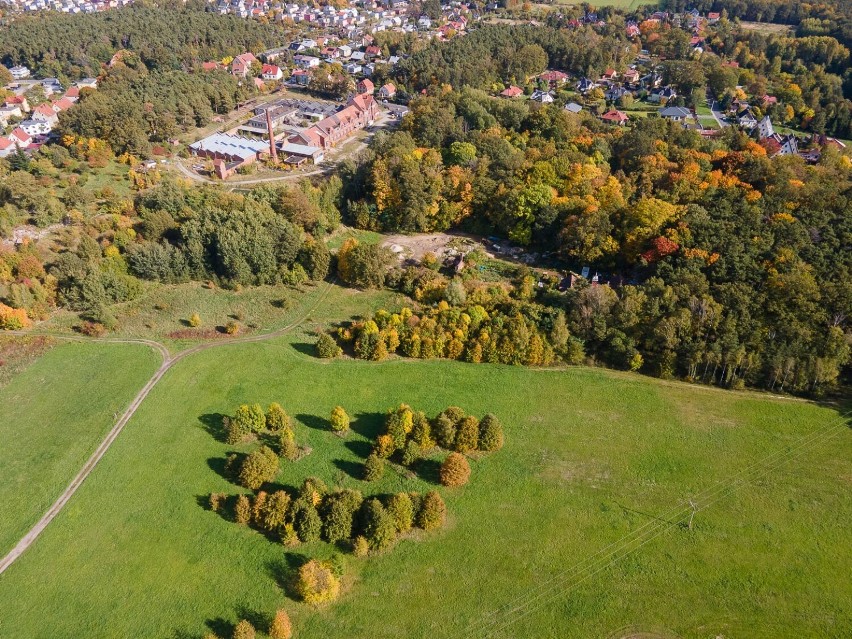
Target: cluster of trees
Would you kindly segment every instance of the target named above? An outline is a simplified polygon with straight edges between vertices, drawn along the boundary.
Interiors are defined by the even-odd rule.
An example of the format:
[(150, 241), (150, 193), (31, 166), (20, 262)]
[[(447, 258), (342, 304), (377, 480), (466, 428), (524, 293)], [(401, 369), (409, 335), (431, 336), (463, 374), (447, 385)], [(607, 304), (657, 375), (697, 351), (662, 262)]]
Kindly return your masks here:
[(814, 3), (797, 0), (695, 0), (663, 0), (662, 7), (674, 11), (684, 11), (694, 7), (703, 13), (710, 11), (723, 12), (731, 19), (737, 18), (742, 20), (786, 24), (796, 27), (798, 35), (830, 35), (848, 46), (852, 45), (852, 3), (848, 0), (830, 0)]
[(407, 405), (403, 404), (387, 412), (384, 432), (376, 437), (373, 449), (365, 463), (364, 478), (368, 481), (375, 481), (381, 477), (386, 459), (391, 459), (409, 467), (415, 466), (417, 462), (429, 454), (437, 446), (453, 452), (444, 460), (440, 472), (440, 481), (447, 486), (460, 486), (467, 483), (471, 470), (465, 455), (476, 451), (493, 452), (502, 448), (504, 441), (502, 426), (496, 416), (488, 414), (480, 420), (457, 407), (449, 407), (430, 421), (422, 411), (414, 411)]
[(539, 73), (549, 66), (584, 75), (591, 70), (601, 71), (612, 66), (619, 66), (628, 61), (631, 49), (623, 29), (614, 29), (602, 34), (590, 26), (572, 30), (564, 30), (543, 26), (504, 26), (486, 25), (478, 28), (463, 38), (453, 38), (447, 43), (436, 41), (397, 64), (393, 71), (395, 80), (412, 94), (430, 86), (446, 84), (456, 87), (468, 86), (483, 89), (490, 88), (495, 84), (509, 81), (524, 82), (527, 76)]
[[(356, 555), (385, 550), (392, 546), (399, 537), (414, 528), (433, 530), (443, 526), (446, 518), (446, 505), (439, 493), (433, 490), (423, 494), (404, 492), (378, 497), (365, 498), (360, 491), (349, 489), (332, 491), (318, 478), (308, 477), (294, 494), (279, 490), (269, 493), (243, 494), (231, 499), (220, 493), (213, 493), (210, 498), (211, 509), (231, 516), (236, 523), (253, 527), (278, 538), (287, 545), (320, 541), (345, 545)], [(305, 598), (310, 603), (319, 603), (319, 599)]]
[(254, 84), (240, 81), (225, 71), (195, 74), (177, 70), (149, 71), (136, 54), (128, 52), (102, 75), (97, 90), (83, 90), (77, 104), (60, 114), (59, 132), (64, 135), (72, 135), (103, 140), (118, 154), (127, 152), (142, 157), (149, 155), (152, 142), (165, 142), (192, 128), (208, 125), (216, 113), (227, 114), (254, 92)]
[[(275, 440), (280, 456), (292, 461), (299, 457), (299, 448), (295, 441), (295, 436), (292, 425), (292, 419), (278, 403), (272, 403), (265, 412), (259, 404), (244, 404), (238, 407), (234, 415), (222, 417), (226, 443), (233, 445), (249, 441), (263, 435), (271, 436)], [(270, 479), (243, 481), (243, 471), (249, 463), (250, 469), (267, 469), (267, 473), (260, 473), (264, 476), (274, 470), (277, 474), (278, 458), (272, 459), (271, 450), (260, 450), (248, 456), (242, 464), (239, 473), (240, 483), (247, 487), (255, 489)], [(256, 453), (254, 461), (249, 462)], [(253, 470), (251, 475), (256, 476)]]
[[(501, 340), (489, 332), (488, 345), (462, 323), (473, 319), (474, 290), (496, 290), (479, 282), (477, 269), (465, 269), (460, 277), (464, 289), (425, 269), (381, 271), (386, 281), (430, 304), (446, 299), (451, 308), (433, 308), (403, 321), (385, 313), (344, 333), (362, 357), (379, 358), (396, 351), (415, 356), (447, 356), (491, 361), (548, 362), (556, 355), (570, 362), (589, 358), (609, 365), (728, 386), (753, 385), (802, 392), (820, 392), (834, 385), (849, 363), (849, 318), (852, 311), (852, 251), (848, 250), (852, 219), (848, 214), (852, 188), (849, 157), (827, 146), (815, 166), (791, 156), (769, 158), (765, 149), (731, 126), (713, 140), (658, 118), (639, 119), (629, 130), (607, 128), (583, 114), (576, 116), (554, 107), (505, 107), (506, 102), (466, 88), (415, 99), (401, 131), (377, 137), (370, 153), (347, 168), (342, 195), (352, 224), (391, 231), (440, 230), (448, 225), (441, 216), (440, 189), (422, 189), (423, 179), (443, 179), (449, 168), (461, 166), (467, 171), (471, 213), (453, 225), (485, 235), (499, 235), (554, 257), (578, 272), (583, 264), (610, 275), (612, 287), (580, 282), (565, 293), (549, 278), (519, 280), (509, 298), (524, 302), (499, 313)], [(398, 149), (423, 149), (419, 157), (434, 157), (437, 169), (423, 172), (410, 199), (406, 181), (387, 170), (407, 154)], [(403, 202), (417, 211), (402, 217), (383, 214)], [(430, 342), (409, 338), (424, 331)], [(493, 309), (482, 303), (492, 320)]]
[(511, 299), (505, 303), (491, 303), (487, 309), (478, 303), (451, 307), (445, 300), (417, 315), (405, 307), (398, 314), (380, 310), (369, 320), (355, 322), (338, 330), (338, 338), (344, 343), (350, 343), (357, 358), (379, 361), (394, 353), (413, 358), (445, 358), (477, 363), (481, 362), (539, 366), (550, 365), (559, 358), (577, 357), (563, 314), (536, 304)]
[(330, 268), (331, 256), (321, 238), (339, 223), (339, 213), (334, 203), (334, 191), (340, 183), (332, 179), (319, 189), (306, 182), (296, 188), (262, 187), (243, 195), (231, 194), (216, 188), (192, 189), (168, 182), (139, 196), (135, 204), (141, 220), (141, 240), (129, 248), (127, 257), (132, 272), (141, 278), (166, 282), (184, 281), (188, 279), (215, 280), (237, 284), (298, 283), (311, 279), (322, 280)]
[(265, 44), (286, 41), (289, 33), (285, 26), (205, 11), (207, 4), (201, 0), (185, 2), (137, 3), (119, 10), (87, 14), (76, 14), (53, 12), (35, 12), (14, 18), (14, 27), (0, 30), (0, 61), (8, 67), (23, 63), (42, 77), (58, 77), (62, 80), (96, 77), (117, 51), (130, 49), (151, 71), (165, 71), (191, 68), (199, 60), (221, 59), (248, 51), (259, 51), (267, 48)]
[[(279, 608), (276, 612), (272, 620), (267, 627), (267, 636), (271, 639), (291, 639), (293, 633), (292, 624), (288, 614), (285, 610)], [(233, 631), (230, 635), (231, 639), (255, 639), (257, 635), (257, 631), (254, 625), (246, 619), (241, 619), (234, 627)], [(213, 633), (206, 633), (203, 639), (220, 639), (219, 636)]]

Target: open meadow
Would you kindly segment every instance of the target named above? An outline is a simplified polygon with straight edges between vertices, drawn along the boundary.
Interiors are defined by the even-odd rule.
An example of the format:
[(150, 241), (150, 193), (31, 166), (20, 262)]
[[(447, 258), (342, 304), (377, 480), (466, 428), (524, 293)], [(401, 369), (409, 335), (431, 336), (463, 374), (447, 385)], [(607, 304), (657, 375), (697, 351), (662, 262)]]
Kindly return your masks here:
[(115, 421), (115, 413), (122, 413), (159, 364), (159, 356), (147, 346), (132, 344), (58, 343), (0, 388), (0, 448), (4, 457), (0, 467), (0, 499), (3, 515), (0, 519), (0, 555), (4, 555), (42, 515), (76, 474)]
[[(836, 409), (790, 399), (696, 387), (596, 369), (543, 370), (445, 361), (325, 361), (312, 356), (311, 337), (301, 331), (260, 344), (227, 344), (186, 358), (167, 373), (63, 512), (28, 551), (0, 577), (0, 637), (200, 637), (210, 629), (223, 637), (240, 617), (255, 620), (260, 628), (279, 605), (290, 611), (298, 638), (501, 637), (845, 637), (852, 628), (852, 567), (847, 532), (851, 520), (852, 436)], [(332, 486), (355, 488), (369, 494), (433, 488), (431, 475), (410, 479), (391, 469), (376, 485), (360, 481), (361, 465), (386, 409), (405, 402), (432, 415), (453, 404), (477, 416), (493, 411), (505, 425), (507, 443), (501, 451), (472, 461), (472, 481), (462, 489), (442, 489), (450, 514), (446, 529), (402, 541), (388, 553), (360, 560), (348, 555), (341, 600), (318, 610), (290, 600), (282, 586), (303, 557), (328, 556), (333, 550), (324, 542), (288, 548), (206, 509), (209, 492), (242, 492), (222, 476), (223, 459), (234, 448), (217, 439), (221, 417), (242, 402), (277, 402), (296, 418), (296, 439), (313, 451), (299, 462), (286, 463), (277, 483), (292, 488), (313, 474)], [(326, 419), (337, 403), (353, 415), (353, 431), (343, 439), (328, 430)], [(69, 402), (66, 391), (51, 385), (42, 392), (44, 402)], [(8, 387), (32, 389), (38, 362)], [(334, 301), (351, 294), (348, 311), (366, 303), (357, 294), (333, 288)], [(15, 465), (13, 479), (26, 486), (33, 470)], [(699, 509), (689, 530), (690, 498)]]

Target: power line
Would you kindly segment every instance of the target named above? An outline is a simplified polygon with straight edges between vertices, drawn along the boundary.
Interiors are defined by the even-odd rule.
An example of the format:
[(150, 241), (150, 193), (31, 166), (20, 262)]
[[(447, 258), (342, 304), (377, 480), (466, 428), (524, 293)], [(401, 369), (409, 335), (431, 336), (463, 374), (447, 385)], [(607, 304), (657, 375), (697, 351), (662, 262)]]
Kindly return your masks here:
[[(841, 430), (834, 428), (846, 418), (848, 413), (841, 416), (838, 420), (805, 436), (791, 448), (779, 450), (739, 471), (722, 483), (705, 491), (690, 501), (690, 507), (678, 506), (656, 519), (627, 534), (565, 571), (536, 586), (532, 593), (528, 592), (503, 606), (493, 613), (496, 619), (487, 619), (476, 622), (469, 627), (466, 636), (477, 636), (484, 632), (490, 634), (508, 626), (601, 571), (613, 563), (635, 552), (647, 543), (672, 527), (681, 523), (686, 514), (690, 514), (690, 521), (695, 513), (708, 507), (723, 497), (729, 491), (744, 483), (755, 472), (762, 471), (749, 479), (754, 480), (771, 471), (795, 456), (801, 454), (809, 447), (831, 438)], [(580, 580), (561, 588), (554, 593), (552, 586), (557, 588), (575, 578)], [(544, 597), (544, 601), (529, 610), (523, 610)], [(630, 550), (630, 545), (641, 540), (641, 544)], [(595, 568), (602, 561), (607, 562), (602, 566)], [(642, 540), (648, 533), (652, 536)], [(517, 619), (512, 619), (512, 615), (517, 615)], [(589, 570), (593, 571), (584, 576)]]

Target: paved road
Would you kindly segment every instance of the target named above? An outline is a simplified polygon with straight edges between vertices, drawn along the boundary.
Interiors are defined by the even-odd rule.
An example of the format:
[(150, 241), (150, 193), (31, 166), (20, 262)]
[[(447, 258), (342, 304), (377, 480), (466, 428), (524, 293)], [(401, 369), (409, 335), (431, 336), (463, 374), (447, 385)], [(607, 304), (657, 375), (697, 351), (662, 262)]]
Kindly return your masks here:
[(730, 126), (730, 123), (725, 120), (725, 113), (718, 109), (719, 105), (715, 100), (708, 98), (708, 102), (712, 114), (720, 128), (721, 129)]
[[(155, 341), (136, 339), (105, 339), (91, 340), (115, 343), (138, 343), (147, 345), (161, 353), (162, 364), (137, 395), (79, 472), (42, 517), (18, 543), (0, 562), (0, 575), (32, 545), (48, 525), (61, 511), (96, 466), (148, 395), (162, 378), (176, 363), (197, 352), (236, 343), (249, 343), (258, 342), (281, 336), (299, 325), (318, 308), (328, 294), (332, 284), (325, 283), (318, 299), (298, 318), (283, 328), (267, 333), (222, 341), (199, 344), (171, 356), (165, 346)], [(55, 336), (61, 339), (85, 340), (81, 337)], [(13, 334), (34, 334), (30, 333), (13, 332)]]

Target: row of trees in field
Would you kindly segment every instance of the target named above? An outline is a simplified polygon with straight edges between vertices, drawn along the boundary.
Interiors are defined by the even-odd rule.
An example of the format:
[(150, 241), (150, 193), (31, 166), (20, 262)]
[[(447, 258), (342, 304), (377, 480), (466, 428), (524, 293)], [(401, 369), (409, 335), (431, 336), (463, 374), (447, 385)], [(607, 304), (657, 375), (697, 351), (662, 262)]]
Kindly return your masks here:
[[(339, 342), (350, 346), (357, 358), (380, 361), (395, 353), (412, 358), (445, 358), (477, 363), (481, 362), (539, 366), (547, 366), (561, 358), (570, 356), (571, 347), (570, 336), (563, 314), (516, 301), (490, 305), (488, 310), (480, 304), (451, 306), (445, 300), (425, 310), (419, 316), (407, 307), (395, 314), (381, 309), (369, 320), (354, 322), (337, 330)], [(323, 340), (323, 350), (329, 352), (328, 341)]]
[(468, 482), (471, 472), (469, 463), (465, 455), (478, 452), (487, 453), (501, 449), (505, 441), (502, 426), (496, 416), (488, 414), (480, 420), (455, 406), (449, 407), (430, 420), (422, 411), (415, 411), (410, 406), (404, 404), (387, 412), (383, 431), (375, 440), (372, 451), (365, 462), (364, 477), (366, 481), (376, 481), (382, 477), (386, 459), (410, 468), (415, 467), (422, 458), (431, 456), (436, 447), (452, 451), (444, 460), (440, 468), (439, 477), (442, 484), (451, 487), (461, 486)]

